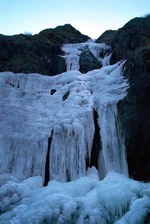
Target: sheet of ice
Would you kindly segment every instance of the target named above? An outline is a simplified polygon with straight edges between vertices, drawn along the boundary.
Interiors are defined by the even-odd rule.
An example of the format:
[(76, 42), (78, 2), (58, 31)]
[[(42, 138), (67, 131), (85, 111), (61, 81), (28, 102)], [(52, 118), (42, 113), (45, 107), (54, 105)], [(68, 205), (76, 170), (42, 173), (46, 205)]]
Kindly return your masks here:
[[(53, 129), (53, 136), (50, 148), (50, 166), (49, 166), (51, 178), (62, 181), (73, 180), (85, 175), (86, 171), (86, 158), (90, 161), (94, 132), (95, 130), (93, 116), (93, 108), (99, 113), (99, 123), (101, 132), (102, 150), (100, 151), (99, 166), (99, 176), (104, 177), (108, 171), (114, 171), (127, 174), (127, 168), (124, 149), (123, 139), (119, 129), (119, 125), (117, 119), (117, 102), (124, 97), (127, 85), (121, 74), (122, 64), (118, 63), (112, 66), (106, 66), (100, 69), (95, 70), (86, 74), (82, 74), (78, 71), (69, 71), (53, 77), (49, 77), (36, 74), (15, 74), (8, 72), (0, 73), (1, 97), (0, 105), (1, 109), (0, 150), (0, 174), (6, 173), (14, 175), (20, 179), (24, 179), (31, 176), (39, 175), (44, 177), (46, 159), (48, 147), (48, 139)], [(55, 90), (53, 96), (51, 90)]]
[(42, 177), (33, 177), (19, 183), (9, 181), (0, 188), (0, 223), (5, 224), (31, 224), (56, 223), (60, 224), (67, 223), (81, 224), (85, 223), (96, 224), (110, 224), (114, 223), (119, 224), (125, 223), (142, 224), (150, 212), (150, 184), (141, 183), (128, 178), (123, 175), (110, 172), (103, 181), (98, 181), (100, 180), (91, 177), (95, 176), (95, 171), (93, 168), (93, 175), (86, 177), (82, 177), (75, 181), (67, 183), (61, 183), (54, 180), (49, 182), (48, 187), (42, 187)]
[[(86, 170), (85, 165), (85, 161), (86, 157), (91, 155), (91, 151), (94, 133), (93, 110), (93, 105), (91, 93), (88, 87), (88, 83), (85, 78), (80, 72), (70, 71), (54, 77), (48, 77), (35, 74), (25, 75), (25, 74), (1, 73), (0, 77), (1, 81), (0, 83), (1, 98), (0, 105), (1, 109), (0, 150), (0, 174), (6, 173), (14, 175), (19, 178), (24, 179), (31, 176), (39, 175), (44, 176), (46, 159), (48, 144), (48, 138), (51, 134), (51, 130), (54, 130), (54, 132), (50, 154), (50, 169), (51, 177), (57, 179), (64, 181), (68, 179), (74, 179), (85, 174)], [(55, 94), (51, 96), (50, 92), (54, 89), (56, 90)], [(68, 91), (69, 94), (65, 96)]]
[[(62, 47), (65, 54), (67, 68), (69, 71), (53, 77), (49, 77), (36, 74), (14, 74), (9, 72), (1, 73), (0, 77), (1, 93), (1, 99), (0, 103), (1, 109), (0, 152), (0, 174), (6, 173), (14, 175), (18, 178), (24, 179), (31, 176), (40, 175), (44, 177), (46, 160), (47, 160), (47, 151), (50, 150), (49, 167), (49, 171), (52, 179), (64, 181), (73, 180), (85, 175), (86, 171), (86, 159), (90, 161), (94, 132), (95, 130), (93, 116), (93, 108), (99, 113), (99, 124), (101, 132), (102, 149), (99, 158), (99, 176), (104, 177), (108, 171), (115, 171), (127, 174), (127, 166), (126, 164), (123, 140), (119, 127), (119, 122), (117, 119), (117, 102), (125, 96), (126, 82), (121, 75), (121, 71), (123, 64), (118, 63), (112, 66), (104, 66), (103, 68), (95, 70), (86, 74), (79, 73), (79, 57), (83, 49), (88, 46), (90, 50), (97, 59), (101, 61), (100, 57), (106, 58), (105, 56), (110, 53), (110, 47), (104, 44), (99, 44), (92, 42), (86, 42), (79, 44), (67, 44)], [(48, 139), (51, 135), (53, 129), (51, 145), (48, 144)]]

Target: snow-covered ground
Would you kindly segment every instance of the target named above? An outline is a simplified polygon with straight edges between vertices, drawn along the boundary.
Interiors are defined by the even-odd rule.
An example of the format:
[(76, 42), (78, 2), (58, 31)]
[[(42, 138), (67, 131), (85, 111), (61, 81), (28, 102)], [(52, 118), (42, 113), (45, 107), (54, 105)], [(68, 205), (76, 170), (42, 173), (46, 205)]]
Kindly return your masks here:
[(148, 220), (148, 214), (150, 211), (150, 184), (136, 182), (123, 175), (115, 173), (109, 173), (103, 181), (99, 181), (96, 169), (92, 168), (87, 172), (87, 176), (83, 177), (71, 182), (65, 183), (61, 183), (54, 180), (50, 181), (47, 187), (42, 187), (42, 177), (33, 177), (18, 183), (10, 181), (2, 186), (0, 192), (0, 208), (1, 212), (0, 219), (0, 224), (46, 224), (53, 224), (57, 223), (62, 224), (85, 224), (83, 223), (90, 224), (143, 224), (146, 218)]
[[(53, 77), (43, 76), (39, 74), (15, 74), (11, 72), (6, 72), (0, 73), (0, 108), (1, 112), (0, 119), (0, 218), (0, 224), (31, 224), (38, 223), (40, 224), (69, 223), (109, 224), (113, 223), (120, 224), (143, 224), (144, 217), (150, 212), (150, 184), (139, 183), (128, 178), (128, 171), (124, 143), (124, 139), (120, 128), (117, 113), (117, 103), (126, 96), (126, 91), (128, 87), (127, 81), (122, 75), (122, 70), (125, 62), (119, 62), (113, 65), (109, 65), (110, 53), (108, 53), (110, 48), (104, 44), (98, 44), (91, 42), (81, 44), (65, 45), (62, 48), (65, 53), (66, 63), (68, 71)], [(102, 147), (99, 151), (98, 164), (98, 171), (94, 167), (86, 171), (86, 159), (90, 161), (95, 129), (93, 111), (97, 111)], [(91, 71), (85, 74), (79, 73), (79, 58), (82, 50), (85, 46), (89, 48), (90, 52), (103, 64), (102, 68)], [(48, 186), (43, 187), (45, 175), (47, 171), (50, 179)], [(48, 171), (45, 166), (48, 161)], [(105, 179), (99, 182), (99, 178)]]

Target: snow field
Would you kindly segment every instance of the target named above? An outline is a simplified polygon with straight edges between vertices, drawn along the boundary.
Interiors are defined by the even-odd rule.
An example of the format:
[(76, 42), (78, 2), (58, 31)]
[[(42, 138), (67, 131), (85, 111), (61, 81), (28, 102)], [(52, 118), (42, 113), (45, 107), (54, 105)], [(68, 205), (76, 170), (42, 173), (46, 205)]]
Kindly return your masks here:
[(1, 212), (0, 217), (0, 223), (22, 224), (28, 223), (30, 224), (57, 223), (61, 224), (66, 223), (76, 223), (81, 224), (85, 223), (94, 224), (98, 223), (105, 224), (115, 223), (118, 224), (126, 223), (133, 224), (142, 224), (146, 216), (150, 210), (150, 184), (139, 183), (123, 175), (112, 172), (108, 173), (104, 180), (99, 181), (96, 173), (95, 168), (91, 168), (89, 176), (82, 177), (74, 181), (66, 183), (61, 183), (55, 180), (50, 181), (47, 187), (42, 187), (42, 177), (32, 177), (19, 183), (8, 181), (1, 186), (0, 193), (0, 208)]

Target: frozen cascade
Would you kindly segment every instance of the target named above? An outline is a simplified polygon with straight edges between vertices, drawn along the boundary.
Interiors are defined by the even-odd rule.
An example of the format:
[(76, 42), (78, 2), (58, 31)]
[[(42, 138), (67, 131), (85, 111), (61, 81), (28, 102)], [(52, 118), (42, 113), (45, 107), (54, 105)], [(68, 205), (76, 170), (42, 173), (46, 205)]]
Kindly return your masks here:
[[(94, 134), (93, 111), (93, 105), (90, 91), (88, 85), (87, 81), (86, 81), (84, 76), (80, 75), (78, 79), (76, 76), (76, 81), (73, 82), (66, 88), (70, 90), (68, 98), (64, 101), (62, 105), (61, 112), (56, 115), (59, 116), (59, 121), (54, 127), (53, 137), (50, 152), (50, 167), (51, 177), (58, 180), (65, 181), (73, 180), (85, 175), (86, 169), (86, 158), (90, 158), (93, 139)], [(64, 119), (64, 114), (68, 115), (66, 119)]]
[[(99, 173), (100, 177), (104, 177), (108, 171), (116, 171), (122, 173), (127, 174), (127, 169), (123, 139), (119, 130), (117, 118), (117, 102), (125, 96), (127, 84), (121, 75), (121, 70), (124, 63), (118, 63), (111, 66), (105, 66), (99, 69), (83, 74), (78, 71), (79, 65), (72, 71), (71, 65), (75, 59), (71, 56), (70, 60), (66, 59), (67, 66), (69, 71), (53, 77), (42, 76), (38, 74), (14, 74), (10, 72), (1, 73), (0, 79), (1, 91), (1, 99), (0, 103), (1, 111), (1, 123), (0, 136), (1, 140), (0, 161), (0, 173), (8, 173), (16, 176), (22, 179), (32, 176), (39, 175), (44, 177), (45, 165), (47, 158), (47, 149), (49, 150), (49, 168), (50, 178), (62, 181), (73, 180), (85, 175), (87, 163), (91, 158), (91, 153), (95, 129), (93, 115), (93, 109), (96, 110), (99, 116), (99, 122), (102, 147), (99, 157)], [(71, 55), (87, 46), (94, 52), (101, 51), (104, 46), (104, 51), (108, 50), (107, 45), (99, 45), (89, 42), (81, 44), (69, 45), (64, 45), (63, 49)], [(48, 149), (48, 140), (53, 130), (53, 135), (50, 148)], [(76, 54), (77, 62), (80, 56)], [(51, 90), (55, 90), (53, 95)]]
[(62, 56), (65, 58), (66, 62), (66, 69), (67, 71), (71, 70), (75, 70), (79, 71), (80, 66), (79, 65), (79, 57), (82, 52), (82, 50), (81, 49), (83, 44), (65, 44), (62, 48), (62, 49), (65, 53), (65, 56)]
[[(114, 171), (128, 175), (128, 171), (125, 152), (124, 140), (119, 127), (119, 122), (117, 116), (117, 105), (118, 101), (124, 98), (126, 94), (127, 83), (121, 74), (124, 62), (116, 64), (112, 66), (106, 66), (109, 62), (108, 58), (111, 56), (110, 51), (110, 47), (104, 44), (88, 43), (89, 49), (94, 56), (100, 61), (101, 61), (104, 67), (100, 70), (94, 71), (87, 73), (87, 76), (90, 76), (89, 80), (93, 78), (92, 76), (97, 73), (97, 80), (94, 80), (94, 86), (92, 90), (94, 97), (94, 106), (98, 113), (99, 117), (99, 121), (100, 133), (102, 145), (102, 149), (99, 154), (99, 174), (101, 178), (104, 178), (107, 173), (111, 171)], [(80, 44), (74, 45), (74, 49), (70, 43), (70, 45), (66, 44), (68, 45), (64, 45), (63, 49), (66, 53), (70, 55), (74, 54), (76, 46), (76, 53), (78, 48), (82, 49), (86, 45)], [(66, 59), (67, 69), (74, 61)], [(79, 58), (79, 54), (75, 56)], [(79, 66), (76, 67), (79, 68)]]
[[(86, 158), (90, 157), (94, 132), (93, 115), (93, 105), (89, 85), (85, 78), (78, 71), (70, 71), (54, 77), (43, 76), (36, 74), (29, 74), (28, 76), (24, 74), (14, 74), (9, 72), (1, 73), (1, 99), (0, 103), (2, 115), (1, 120), (0, 139), (1, 137), (0, 152), (0, 174), (4, 173), (8, 173), (16, 176), (20, 179), (24, 179), (31, 176), (39, 175), (44, 177), (46, 157), (47, 156), (48, 140), (53, 129), (53, 136), (50, 151), (50, 170), (51, 178), (63, 181), (72, 180), (84, 175), (86, 171)], [(50, 94), (52, 89), (56, 90), (55, 95)], [(65, 100), (63, 97), (69, 91), (69, 94)]]
[[(119, 125), (119, 121), (117, 115), (117, 102), (125, 97), (128, 84), (121, 74), (124, 62), (120, 62), (114, 65), (108, 65), (96, 70), (83, 74), (79, 73), (79, 65), (73, 68), (70, 61), (68, 67), (68, 71), (59, 75), (52, 77), (43, 76), (38, 74), (16, 74), (9, 72), (0, 73), (0, 105), (1, 111), (0, 126), (0, 224), (41, 224), (45, 223), (52, 224), (62, 224), (66, 223), (79, 224), (87, 223), (94, 224), (128, 224), (145, 224), (149, 223), (150, 206), (150, 183), (141, 183), (128, 178), (123, 137)], [(86, 158), (90, 160), (93, 138), (95, 130), (93, 118), (93, 109), (98, 114), (102, 146), (99, 157), (99, 166), (98, 171), (93, 167), (86, 169)], [(87, 44), (98, 58), (98, 52), (103, 46), (95, 46), (91, 43), (84, 43), (77, 47), (80, 50)], [(51, 180), (43, 186), (44, 171), (46, 162), (51, 176)], [(99, 176), (104, 179), (99, 182)], [(76, 55), (77, 61), (80, 55)], [(109, 60), (107, 56), (103, 59)], [(45, 159), (50, 155), (49, 159)], [(77, 70), (72, 71), (72, 68)]]

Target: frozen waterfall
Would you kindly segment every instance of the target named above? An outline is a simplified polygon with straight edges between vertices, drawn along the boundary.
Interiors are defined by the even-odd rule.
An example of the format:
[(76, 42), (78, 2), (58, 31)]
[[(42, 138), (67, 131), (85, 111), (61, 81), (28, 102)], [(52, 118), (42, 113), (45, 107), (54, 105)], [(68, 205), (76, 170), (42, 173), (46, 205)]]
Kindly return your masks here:
[[(105, 61), (109, 59), (110, 47), (104, 44), (97, 44), (93, 42), (86, 42), (79, 44), (68, 44), (61, 47), (65, 54), (67, 72), (61, 74), (53, 77), (42, 76), (38, 74), (14, 74), (10, 72), (1, 73), (1, 99), (0, 104), (2, 112), (1, 128), (0, 133), (1, 142), (0, 157), (0, 174), (7, 173), (22, 179), (32, 176), (40, 175), (47, 178), (47, 184), (50, 179), (58, 180), (63, 182), (74, 180), (85, 175), (88, 167), (91, 163), (91, 153), (94, 153), (93, 145), (95, 129), (93, 110), (97, 111), (98, 117), (98, 123), (100, 130), (100, 135), (102, 146), (98, 150), (99, 155), (97, 159), (99, 176), (103, 179), (107, 173), (111, 171), (122, 173), (127, 175), (128, 171), (127, 168), (124, 141), (119, 125), (117, 114), (117, 102), (122, 99), (126, 94), (127, 82), (121, 74), (124, 62), (121, 62), (114, 65), (103, 66), (102, 68), (91, 71), (85, 74), (79, 73), (79, 60), (82, 50), (86, 47), (98, 60)], [(47, 140), (51, 138), (51, 141)]]
[[(104, 66), (109, 64), (109, 60), (111, 55), (110, 51), (110, 47), (104, 44), (90, 43), (71, 45), (73, 44), (68, 44), (63, 46), (62, 50), (66, 53), (66, 61), (67, 69), (72, 69), (71, 65), (75, 61), (79, 63), (79, 59), (78, 49), (81, 49), (87, 46), (92, 54), (103, 64), (103, 68), (96, 71), (92, 71), (86, 74), (87, 78), (91, 83), (90, 88), (91, 86), (93, 101), (93, 105), (94, 109), (98, 112), (99, 117), (100, 137), (101, 135), (102, 148), (99, 152), (98, 166), (100, 178), (104, 178), (107, 173), (111, 171), (114, 171), (128, 175), (128, 170), (127, 166), (125, 148), (124, 144), (124, 140), (119, 125), (119, 121), (117, 115), (117, 105), (118, 101), (124, 98), (126, 94), (127, 82), (121, 74), (124, 63), (125, 62), (121, 62), (111, 66)], [(77, 71), (79, 68), (79, 64), (75, 67)], [(76, 51), (76, 57), (74, 61), (74, 58), (75, 53)]]
[[(85, 223), (92, 224), (144, 224), (149, 223), (150, 205), (150, 183), (141, 183), (128, 178), (128, 172), (124, 142), (124, 140), (117, 113), (117, 103), (126, 96), (126, 91), (128, 87), (127, 80), (122, 76), (122, 72), (125, 62), (119, 62), (113, 65), (109, 65), (109, 60), (111, 56), (111, 50), (109, 46), (92, 42), (88, 42), (80, 44), (66, 44), (62, 48), (66, 62), (66, 72), (52, 77), (44, 76), (37, 74), (15, 74), (11, 72), (4, 72), (0, 73), (0, 106), (1, 110), (0, 125), (0, 224), (65, 224), (81, 224)], [(84, 74), (80, 72), (79, 58), (85, 47), (100, 61), (103, 67)]]
[(117, 105), (118, 101), (124, 98), (126, 94), (127, 84), (128, 86), (127, 82), (121, 74), (122, 69), (124, 62), (115, 65), (103, 67), (99, 73), (97, 73), (97, 81), (95, 85), (93, 85), (94, 103), (95, 110), (98, 112), (99, 118), (98, 122), (99, 122), (101, 140), (102, 144), (102, 148), (99, 155), (99, 174), (102, 179), (108, 172), (113, 171), (124, 174), (128, 175), (128, 170), (127, 166), (125, 149), (124, 142), (124, 138), (123, 138), (117, 114)]

